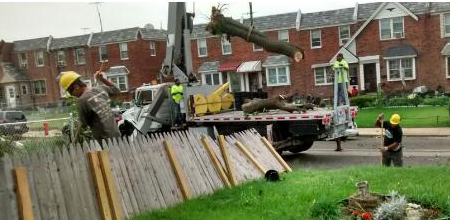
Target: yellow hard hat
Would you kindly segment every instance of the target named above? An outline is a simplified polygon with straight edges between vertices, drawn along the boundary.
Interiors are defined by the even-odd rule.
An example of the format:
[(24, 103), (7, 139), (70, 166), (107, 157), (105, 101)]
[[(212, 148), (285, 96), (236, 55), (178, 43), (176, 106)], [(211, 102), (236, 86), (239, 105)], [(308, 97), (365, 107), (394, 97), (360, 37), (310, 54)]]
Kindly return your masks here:
[(393, 114), (390, 119), (390, 123), (393, 124), (399, 124), (401, 120), (401, 118), (399, 114)]
[(67, 71), (65, 72), (61, 72), (60, 79), (60, 85), (66, 92), (70, 86), (73, 82), (79, 78), (80, 78), (80, 75), (73, 71)]

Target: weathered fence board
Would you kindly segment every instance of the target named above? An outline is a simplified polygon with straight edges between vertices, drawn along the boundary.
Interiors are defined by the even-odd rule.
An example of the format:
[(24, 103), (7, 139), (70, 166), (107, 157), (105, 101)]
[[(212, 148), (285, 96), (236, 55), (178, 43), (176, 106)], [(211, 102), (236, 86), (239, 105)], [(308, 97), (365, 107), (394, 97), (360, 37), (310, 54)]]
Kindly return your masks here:
[(34, 179), (34, 172), (32, 172), (32, 170), (30, 158), (28, 154), (24, 154), (22, 158), (22, 165), (26, 167), (27, 171), (29, 187), (30, 191), (31, 198), (33, 210), (35, 220), (41, 220), (41, 216), (40, 212), (38, 199), (37, 197), (35, 184)]
[(14, 168), (14, 170), (15, 182), (17, 186), (17, 191), (19, 214), (20, 218), (24, 220), (34, 220), (34, 216), (33, 211), (31, 199), (29, 188), (27, 173), (26, 168), (23, 166), (18, 166)]
[(89, 167), (88, 159), (87, 154), (89, 152), (88, 145), (85, 141), (82, 148), (80, 145), (76, 145), (75, 150), (76, 148), (76, 156), (75, 154), (76, 161), (76, 165), (79, 166), (79, 170), (81, 179), (81, 183), (82, 191), (79, 191), (79, 193), (83, 193), (84, 201), (87, 201), (82, 205), (87, 212), (91, 219), (101, 219), (99, 204), (99, 201), (97, 200), (94, 183), (93, 177)]
[(5, 219), (17, 220), (19, 219), (17, 205), (17, 201), (14, 190), (14, 182), (12, 170), (13, 168), (12, 162), (9, 156), (3, 156), (0, 160), (0, 202), (0, 211)]
[(51, 183), (54, 190), (54, 192), (55, 200), (58, 212), (58, 219), (68, 219), (68, 216), (65, 203), (64, 196), (62, 190), (61, 182), (59, 177), (58, 170), (59, 169), (55, 161), (54, 154), (49, 152), (46, 152), (47, 168), (50, 174)]
[(210, 181), (212, 189), (214, 190), (220, 188), (225, 186), (220, 178), (220, 177), (212, 163), (206, 150), (202, 145), (201, 140), (200, 142), (201, 136), (199, 133), (195, 131), (191, 131), (190, 135), (187, 136), (191, 139), (189, 139), (192, 144), (193, 148), (201, 159), (206, 168), (205, 167), (206, 171), (205, 173), (209, 176), (211, 181)]
[(70, 166), (70, 157), (66, 148), (59, 149), (61, 150), (56, 150), (55, 155), (55, 160), (57, 165), (58, 165), (60, 181), (61, 181), (62, 192), (65, 196), (65, 202), (68, 215), (71, 219), (78, 220), (82, 220), (83, 213), (80, 207), (81, 203), (77, 194), (77, 190), (74, 178), (72, 166)]
[[(96, 141), (63, 147), (52, 152), (41, 151), (14, 157), (7, 156), (0, 158), (0, 212), (5, 219), (19, 220), (19, 213), (23, 214), (23, 219), (51, 220), (62, 219), (78, 220), (127, 219), (140, 212), (169, 207), (188, 199), (211, 193), (220, 188), (245, 182), (254, 179), (263, 177), (263, 171), (269, 169), (281, 171), (289, 170), (282, 159), (273, 153), (273, 149), (253, 129), (215, 140), (196, 131), (185, 131), (153, 134), (149, 136), (139, 136), (132, 140), (120, 138), (104, 141), (100, 144)], [(234, 144), (238, 141), (246, 146), (246, 154)], [(23, 170), (18, 173), (16, 183), (12, 170)], [(202, 142), (202, 137), (207, 144), (207, 149)], [(88, 163), (93, 161), (93, 167)], [(18, 193), (23, 196), (17, 198)]]
[(140, 153), (139, 154), (141, 157), (146, 175), (147, 175), (147, 182), (151, 187), (153, 191), (152, 198), (157, 205), (155, 206), (149, 207), (149, 210), (160, 208), (164, 208), (167, 207), (160, 187), (156, 179), (155, 169), (154, 168), (150, 162), (149, 149), (149, 147), (147, 141), (145, 137), (141, 136), (139, 140), (139, 144), (136, 146), (138, 149)]
[(118, 165), (121, 171), (121, 174), (123, 177), (126, 188), (127, 193), (130, 199), (130, 203), (131, 209), (128, 209), (130, 214), (137, 213), (139, 212), (139, 206), (138, 206), (136, 197), (134, 193), (133, 187), (131, 184), (131, 179), (126, 166), (126, 162), (125, 158), (120, 149), (123, 145), (123, 141), (120, 137), (120, 139), (116, 139), (117, 143), (118, 144), (113, 146), (114, 151), (117, 152), (114, 154), (118, 156), (116, 158), (118, 161), (119, 165)]

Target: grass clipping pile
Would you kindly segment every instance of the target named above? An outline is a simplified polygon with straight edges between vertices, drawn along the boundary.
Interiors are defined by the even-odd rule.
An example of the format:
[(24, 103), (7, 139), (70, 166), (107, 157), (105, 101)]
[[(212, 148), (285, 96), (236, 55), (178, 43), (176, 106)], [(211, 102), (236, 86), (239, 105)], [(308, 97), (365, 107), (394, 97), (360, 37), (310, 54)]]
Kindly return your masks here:
[(355, 219), (357, 220), (362, 219), (385, 220), (414, 220), (437, 219), (450, 219), (449, 217), (443, 217), (439, 209), (434, 207), (425, 207), (416, 201), (408, 202), (405, 196), (399, 195), (396, 191), (391, 191), (389, 195), (385, 195), (369, 192), (369, 185), (367, 181), (356, 183), (358, 190), (354, 195), (343, 201), (345, 205), (344, 210), (348, 217), (343, 219)]

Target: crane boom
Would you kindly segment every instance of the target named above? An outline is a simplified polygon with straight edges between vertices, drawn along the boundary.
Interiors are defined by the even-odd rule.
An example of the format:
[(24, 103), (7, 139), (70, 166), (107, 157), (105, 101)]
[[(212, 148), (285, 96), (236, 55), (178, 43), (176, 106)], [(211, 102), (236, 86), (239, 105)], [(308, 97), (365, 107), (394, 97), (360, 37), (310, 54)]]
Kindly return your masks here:
[(193, 19), (195, 15), (194, 13), (187, 13), (185, 2), (169, 2), (169, 11), (168, 18), (166, 56), (162, 65), (161, 71), (162, 77), (168, 76), (172, 76), (176, 79), (179, 79), (181, 84), (198, 81), (193, 71), (192, 59), (190, 43), (190, 37), (193, 27)]

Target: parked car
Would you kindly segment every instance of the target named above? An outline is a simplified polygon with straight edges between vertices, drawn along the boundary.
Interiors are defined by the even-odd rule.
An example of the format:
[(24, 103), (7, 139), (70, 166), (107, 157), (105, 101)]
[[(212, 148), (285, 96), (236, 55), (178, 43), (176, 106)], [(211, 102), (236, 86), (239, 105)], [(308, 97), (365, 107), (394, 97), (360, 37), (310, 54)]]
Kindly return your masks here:
[(28, 121), (22, 111), (0, 111), (0, 134), (3, 135), (23, 134), (29, 131), (29, 129), (26, 123), (23, 123)]

